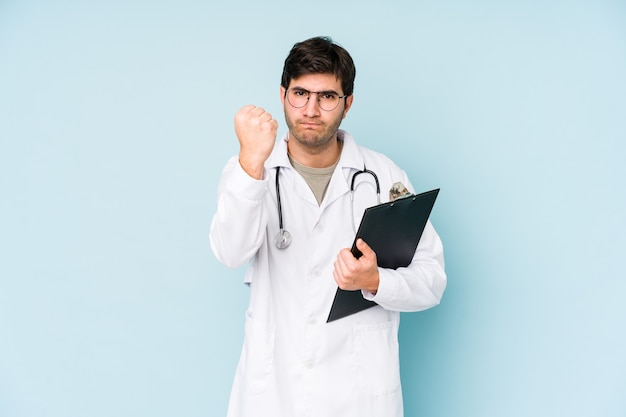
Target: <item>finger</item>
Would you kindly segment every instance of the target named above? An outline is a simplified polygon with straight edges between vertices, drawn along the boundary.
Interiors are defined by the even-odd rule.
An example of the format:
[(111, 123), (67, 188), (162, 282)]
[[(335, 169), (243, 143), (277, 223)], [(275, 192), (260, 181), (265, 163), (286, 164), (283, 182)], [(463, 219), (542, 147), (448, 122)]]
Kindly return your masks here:
[(343, 261), (337, 258), (333, 271), (333, 277), (338, 287), (342, 289), (346, 290), (350, 289), (350, 285), (353, 280), (349, 279), (345, 272), (345, 265)]
[(341, 258), (341, 255), (339, 255), (335, 261), (334, 264), (334, 271), (335, 271), (340, 275), (344, 275), (344, 270), (345, 270), (344, 266), (344, 262)]
[(247, 105), (242, 107), (236, 112), (235, 117), (235, 122), (237, 123), (242, 121), (249, 117), (250, 112), (256, 107), (252, 105)]
[(333, 273), (333, 277), (338, 286), (339, 285), (341, 284), (341, 275), (338, 269), (337, 260), (334, 264)]
[(275, 123), (277, 127), (277, 123), (271, 114), (262, 109), (258, 109), (258, 108), (251, 111), (249, 118), (251, 122), (256, 123), (263, 124), (268, 123), (272, 125)]
[(260, 115), (264, 112), (264, 109), (255, 106), (250, 104), (251, 105), (246, 105), (240, 108), (238, 112), (236, 113), (236, 117), (247, 119), (258, 117)]
[(350, 250), (346, 248), (343, 248), (338, 254), (338, 258), (341, 262), (342, 270), (345, 272), (349, 271), (350, 267), (350, 264), (354, 262), (355, 261), (355, 257), (354, 256)]
[(254, 117), (262, 119), (262, 118), (269, 117), (270, 121), (272, 119), (272, 115), (263, 108), (261, 107), (254, 107), (250, 112), (250, 116)]
[(357, 249), (359, 249), (364, 256), (369, 257), (370, 257), (375, 254), (373, 250), (362, 238), (359, 238), (356, 243)]
[(250, 114), (253, 116), (259, 116), (265, 112), (265, 111), (262, 107), (258, 107), (254, 106), (250, 111)]
[(248, 113), (253, 110), (256, 106), (252, 105), (251, 103), (240, 108), (239, 112), (242, 113)]

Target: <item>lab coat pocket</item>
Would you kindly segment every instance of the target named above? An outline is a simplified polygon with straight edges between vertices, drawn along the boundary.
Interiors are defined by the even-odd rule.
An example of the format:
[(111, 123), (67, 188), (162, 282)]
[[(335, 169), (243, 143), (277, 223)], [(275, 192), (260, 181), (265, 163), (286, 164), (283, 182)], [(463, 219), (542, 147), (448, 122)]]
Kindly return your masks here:
[(267, 386), (272, 369), (274, 357), (274, 342), (275, 332), (272, 326), (256, 322), (247, 312), (245, 326), (245, 338), (241, 361), (244, 384), (249, 394), (259, 394), (263, 392)]
[(400, 380), (398, 334), (398, 320), (362, 325), (356, 325), (354, 330), (356, 362), (358, 369), (357, 375), (359, 386), (364, 394), (375, 395), (384, 395), (397, 392), (401, 388)]

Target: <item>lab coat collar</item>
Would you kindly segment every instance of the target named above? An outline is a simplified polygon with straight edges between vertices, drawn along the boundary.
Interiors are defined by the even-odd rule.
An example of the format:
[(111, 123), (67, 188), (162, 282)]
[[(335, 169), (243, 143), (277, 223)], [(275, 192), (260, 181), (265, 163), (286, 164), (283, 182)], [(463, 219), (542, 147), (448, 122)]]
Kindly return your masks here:
[[(321, 210), (342, 196), (349, 192), (349, 180), (355, 171), (363, 169), (364, 165), (364, 161), (362, 153), (352, 136), (345, 131), (339, 129), (338, 134), (339, 139), (343, 141), (342, 152), (337, 167), (334, 172), (321, 205), (319, 206)], [(286, 133), (276, 144), (274, 149), (267, 161), (266, 170), (272, 170), (277, 167), (286, 168), (285, 173), (288, 177), (293, 177), (294, 171), (288, 157), (287, 148), (288, 135)], [(294, 193), (312, 204), (318, 205), (309, 187), (304, 186), (304, 182), (296, 181), (292, 183), (292, 187), (289, 192)]]

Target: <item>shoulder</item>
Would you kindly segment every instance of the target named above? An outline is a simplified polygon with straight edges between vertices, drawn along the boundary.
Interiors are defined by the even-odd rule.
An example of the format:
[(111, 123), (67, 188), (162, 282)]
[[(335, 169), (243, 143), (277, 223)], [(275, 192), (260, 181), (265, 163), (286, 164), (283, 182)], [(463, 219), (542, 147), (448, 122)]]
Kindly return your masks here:
[(394, 161), (385, 154), (371, 149), (366, 147), (360, 147), (366, 161), (371, 161), (376, 164), (388, 166), (392, 168), (399, 168)]
[(348, 152), (358, 154), (362, 159), (366, 166), (373, 165), (380, 167), (398, 168), (394, 161), (386, 155), (381, 152), (372, 149), (358, 144), (352, 135), (345, 131), (340, 131), (340, 137), (344, 143), (344, 147)]
[(358, 145), (352, 136), (346, 133), (344, 139), (345, 146), (355, 153), (359, 155), (353, 169), (360, 170), (366, 168), (374, 172), (379, 180), (381, 189), (382, 190), (390, 189), (393, 183), (400, 182), (406, 186), (412, 192), (413, 188), (406, 172), (389, 157), (383, 153), (364, 146)]

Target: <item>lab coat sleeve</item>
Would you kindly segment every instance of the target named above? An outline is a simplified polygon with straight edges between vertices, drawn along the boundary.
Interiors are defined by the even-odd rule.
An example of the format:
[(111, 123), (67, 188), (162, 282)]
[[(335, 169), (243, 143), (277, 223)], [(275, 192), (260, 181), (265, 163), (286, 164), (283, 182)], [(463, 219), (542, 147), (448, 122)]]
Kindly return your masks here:
[(428, 221), (421, 238), (411, 263), (408, 267), (394, 269), (379, 268), (379, 286), (376, 295), (364, 291), (363, 296), (367, 299), (374, 301), (385, 309), (404, 312), (419, 311), (427, 309), (439, 304), (447, 283), (444, 265), (443, 247), (441, 241), (432, 224)]
[(222, 173), (218, 188), (217, 208), (211, 223), (210, 234), (210, 242), (212, 250), (218, 260), (229, 268), (236, 268), (248, 262), (255, 254), (262, 244), (265, 236), (267, 217), (265, 201), (269, 181), (265, 172), (263, 180), (257, 180), (251, 177), (242, 169), (237, 157), (233, 157), (227, 164)]

